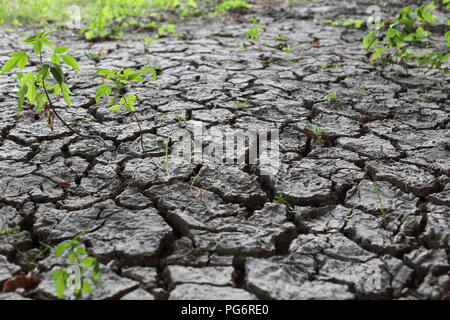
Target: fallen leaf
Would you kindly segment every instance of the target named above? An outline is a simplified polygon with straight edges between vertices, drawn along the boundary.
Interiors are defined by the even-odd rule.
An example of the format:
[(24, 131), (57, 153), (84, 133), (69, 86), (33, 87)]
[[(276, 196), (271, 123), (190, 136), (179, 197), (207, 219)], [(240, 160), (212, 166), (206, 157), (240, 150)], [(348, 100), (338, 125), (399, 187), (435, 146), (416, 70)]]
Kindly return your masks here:
[(25, 290), (24, 296), (25, 295), (27, 295), (39, 285), (41, 281), (39, 278), (33, 275), (28, 275), (26, 276), (20, 275), (6, 281), (3, 286), (3, 293), (14, 292), (18, 289), (21, 288)]

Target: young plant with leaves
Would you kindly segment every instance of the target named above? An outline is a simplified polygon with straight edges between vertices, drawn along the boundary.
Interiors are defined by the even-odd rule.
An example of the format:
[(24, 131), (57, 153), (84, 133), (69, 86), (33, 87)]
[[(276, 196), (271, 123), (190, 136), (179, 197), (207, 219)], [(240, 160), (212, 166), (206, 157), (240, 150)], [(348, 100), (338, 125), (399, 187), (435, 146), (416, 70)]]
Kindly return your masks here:
[(319, 121), (315, 120), (312, 123), (307, 125), (305, 129), (305, 134), (306, 134), (311, 138), (315, 140), (320, 144), (324, 144), (324, 136), (327, 131), (326, 129), (320, 127)]
[(255, 25), (246, 32), (246, 36), (247, 38), (252, 40), (256, 45), (259, 50), (261, 46), (260, 39), (260, 29), (261, 31), (264, 27), (264, 25), (262, 24), (257, 24), (259, 21), (259, 19), (254, 17), (251, 22)]
[[(67, 106), (71, 107), (71, 102), (70, 98), (71, 92), (67, 84), (62, 67), (62, 63), (76, 70), (80, 70), (77, 61), (71, 56), (67, 54), (69, 47), (59, 47), (53, 48), (53, 44), (48, 38), (49, 32), (41, 32), (23, 41), (33, 46), (36, 55), (38, 59), (38, 72), (23, 72), (29, 60), (28, 54), (25, 50), (8, 54), (11, 58), (4, 64), (0, 74), (4, 74), (18, 68), (17, 79), (19, 80), (18, 101), (18, 112), (21, 114), (25, 101), (35, 108), (36, 113), (43, 112), (47, 119), (49, 126), (53, 132), (53, 124), (54, 116), (60, 119), (62, 123), (72, 131), (74, 131), (59, 115), (56, 111), (50, 96), (51, 92), (56, 97), (62, 95)], [(44, 63), (43, 58), (43, 51), (48, 47), (54, 49), (51, 58), (51, 62)]]
[(84, 245), (79, 240), (82, 233), (73, 238), (58, 245), (54, 250), (54, 256), (58, 259), (64, 259), (60, 267), (55, 269), (52, 274), (52, 278), (54, 282), (56, 293), (58, 298), (62, 299), (68, 290), (67, 298), (78, 299), (83, 298), (83, 295), (89, 295), (92, 291), (92, 287), (98, 284), (101, 274), (99, 266), (99, 263), (96, 258), (89, 256)]
[[(144, 67), (139, 71), (135, 71), (130, 68), (120, 70), (118, 69), (101, 69), (96, 72), (96, 74), (101, 75), (106, 83), (98, 86), (95, 98), (97, 105), (103, 97), (109, 100), (108, 103), (108, 109), (112, 111), (122, 111), (120, 110), (131, 112), (138, 124), (139, 128), (142, 134), (142, 127), (139, 120), (135, 113), (136, 109), (135, 106), (138, 96), (132, 93), (127, 93), (125, 87), (131, 82), (140, 82), (144, 81), (144, 75), (148, 73), (152, 74), (152, 79), (156, 82), (158, 68), (150, 67)], [(145, 149), (143, 143), (142, 135), (141, 136), (141, 146), (144, 153)]]
[[(446, 74), (450, 73), (449, 68), (443, 66), (446, 61), (450, 56), (447, 50), (439, 50), (432, 47), (432, 32), (427, 30), (439, 20), (434, 12), (437, 8), (437, 3), (434, 1), (430, 3), (416, 8), (409, 6), (403, 7), (397, 17), (392, 21), (386, 22), (382, 22), (366, 35), (363, 40), (363, 48), (372, 53), (371, 58), (371, 62), (378, 62), (384, 65), (391, 63), (395, 63), (400, 65), (406, 69), (407, 62), (415, 63), (421, 67), (427, 67), (428, 71), (432, 69), (436, 69)], [(448, 49), (450, 46), (450, 31), (447, 31), (444, 35)], [(412, 50), (413, 45), (417, 45), (427, 50)], [(448, 10), (450, 6), (450, 0), (442, 0), (444, 5), (446, 5)], [(450, 25), (450, 19), (447, 19), (447, 25)]]
[[(0, 75), (10, 72), (18, 68), (17, 78), (19, 82), (19, 89), (17, 93), (18, 99), (18, 113), (21, 114), (25, 103), (27, 103), (34, 108), (36, 113), (43, 113), (47, 120), (49, 128), (54, 132), (54, 120), (56, 116), (62, 123), (66, 127), (74, 133), (82, 137), (100, 138), (104, 144), (105, 142), (100, 137), (87, 135), (82, 134), (70, 126), (58, 113), (52, 100), (51, 95), (55, 97), (62, 96), (67, 106), (71, 107), (70, 91), (62, 68), (64, 64), (75, 70), (79, 71), (78, 61), (67, 53), (71, 47), (54, 47), (53, 42), (48, 39), (50, 32), (41, 32), (23, 41), (33, 46), (34, 52), (38, 60), (37, 66), (38, 72), (24, 72), (30, 57), (26, 51), (20, 51), (9, 54), (10, 58), (3, 66)], [(44, 58), (43, 54), (46, 49), (52, 49), (51, 54), (51, 60), (44, 62)]]
[(274, 197), (273, 201), (272, 201), (273, 203), (286, 205), (286, 207), (290, 210), (292, 210), (293, 207), (292, 206), (285, 198), (285, 195), (282, 193), (277, 193)]

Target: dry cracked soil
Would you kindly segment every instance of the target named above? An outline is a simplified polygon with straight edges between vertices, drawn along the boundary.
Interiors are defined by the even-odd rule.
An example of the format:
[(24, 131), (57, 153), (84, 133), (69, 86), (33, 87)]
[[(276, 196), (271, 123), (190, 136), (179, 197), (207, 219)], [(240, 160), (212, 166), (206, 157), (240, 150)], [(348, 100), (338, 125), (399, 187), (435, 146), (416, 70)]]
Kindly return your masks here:
[[(177, 25), (178, 38), (166, 37), (153, 42), (147, 50), (135, 34), (122, 41), (86, 42), (77, 33), (63, 32), (52, 35), (58, 44), (71, 46), (82, 72), (68, 72), (74, 108), (64, 108), (62, 101), (55, 102), (62, 117), (80, 131), (102, 137), (106, 144), (97, 139), (77, 136), (56, 121), (54, 134), (31, 110), (18, 119), (16, 112), (16, 80), (11, 76), (0, 77), (0, 214), (5, 227), (21, 229), (17, 234), (0, 234), (0, 286), (12, 277), (33, 272), (42, 282), (27, 298), (17, 292), (0, 294), (0, 299), (56, 299), (51, 273), (58, 263), (42, 244), (54, 246), (85, 230), (81, 239), (90, 253), (101, 262), (103, 275), (91, 298), (100, 299), (449, 299), (450, 287), (450, 165), (449, 80), (436, 73), (423, 74), (422, 70), (411, 68), (407, 74), (370, 64), (360, 44), (364, 31), (321, 24), (320, 20), (364, 16), (370, 1), (325, 1), (319, 3), (267, 9), (260, 6), (245, 12), (232, 13), (209, 20), (197, 18)], [(192, 134), (192, 127), (201, 122), (207, 129), (204, 144), (218, 139), (214, 132), (239, 132), (247, 130), (279, 130), (280, 166), (278, 172), (264, 176), (256, 163), (220, 165), (166, 161), (166, 139), (180, 127)], [(142, 132), (131, 114), (108, 111), (105, 105), (96, 106), (93, 98), (100, 81), (93, 73), (99, 68), (140, 68), (148, 60), (163, 71), (156, 82), (147, 81), (128, 88), (139, 95), (137, 116), (141, 119)], [(4, 54), (26, 48), (19, 33), (2, 32), (0, 41), (1, 65), (7, 60)], [(266, 26), (261, 35), (260, 48), (244, 37), (254, 15)], [(324, 144), (311, 138), (304, 129), (316, 121), (324, 130)], [(281, 32), (289, 39), (292, 52), (280, 52), (276, 38)], [(388, 16), (399, 9), (405, 1), (392, 1), (382, 11)], [(98, 63), (89, 59), (84, 52), (107, 52)], [(284, 203), (272, 203), (276, 194), (284, 194)], [(327, 101), (323, 96), (336, 91), (338, 99)], [(169, 149), (174, 149), (179, 142), (173, 140)], [(147, 151), (141, 151), (140, 136)]]

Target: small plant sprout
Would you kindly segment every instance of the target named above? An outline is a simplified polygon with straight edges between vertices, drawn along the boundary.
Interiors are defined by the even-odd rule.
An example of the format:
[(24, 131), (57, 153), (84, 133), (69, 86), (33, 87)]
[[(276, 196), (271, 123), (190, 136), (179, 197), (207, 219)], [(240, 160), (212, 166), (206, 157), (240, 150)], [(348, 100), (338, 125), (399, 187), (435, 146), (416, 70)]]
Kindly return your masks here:
[(324, 23), (331, 26), (335, 27), (342, 26), (346, 27), (353, 26), (358, 29), (359, 29), (363, 26), (364, 22), (363, 20), (359, 19), (355, 19), (351, 18), (344, 20), (342, 19), (344, 18), (339, 18), (335, 20), (325, 20)]
[(249, 102), (245, 101), (241, 102), (237, 102), (235, 103), (236, 107), (241, 108), (246, 108), (251, 106), (251, 104)]
[(288, 43), (288, 39), (283, 33), (279, 33), (275, 39), (279, 42), (277, 46), (278, 49), (283, 51), (286, 52), (290, 52), (292, 49)]
[(9, 235), (13, 235), (20, 234), (21, 232), (20, 227), (16, 227), (12, 228), (5, 227), (0, 229), (0, 234)]
[(383, 222), (386, 226), (388, 216), (387, 216), (385, 208), (382, 200), (382, 196), (378, 185), (374, 179), (373, 183), (373, 187), (374, 195), (375, 193), (377, 199), (378, 205), (377, 209), (379, 210), (382, 216)]
[(234, 47), (238, 50), (245, 50), (246, 48), (246, 47), (245, 43), (241, 43), (239, 44), (238, 44)]
[(101, 55), (98, 53), (85, 52), (85, 56), (96, 63), (99, 63), (101, 59)]
[(336, 100), (338, 98), (338, 94), (335, 92), (329, 92), (331, 93), (327, 93), (324, 97), (325, 100), (329, 101)]
[(73, 299), (79, 299), (83, 297), (83, 295), (89, 295), (92, 291), (92, 287), (98, 284), (101, 274), (98, 261), (94, 257), (89, 256), (84, 246), (79, 239), (82, 233), (73, 238), (58, 245), (54, 250), (54, 254), (55, 258), (62, 260), (61, 267), (55, 269), (52, 274), (53, 279), (57, 296), (60, 299), (64, 297), (68, 290), (67, 297)]
[(226, 0), (228, 1), (224, 1), (218, 5), (217, 6), (215, 12), (214, 11), (212, 15), (214, 15), (224, 13), (232, 9), (243, 8), (250, 8), (253, 6), (252, 5), (244, 1), (240, 0)]
[[(98, 86), (95, 98), (97, 105), (104, 96), (107, 100), (112, 94), (112, 99), (109, 100), (108, 105), (108, 109), (112, 111), (119, 111), (123, 110), (131, 112), (139, 127), (140, 132), (142, 133), (142, 128), (139, 120), (134, 112), (136, 111), (135, 106), (138, 96), (131, 93), (125, 93), (125, 86), (131, 82), (140, 82), (144, 81), (143, 76), (148, 73), (151, 73), (153, 80), (156, 81), (158, 68), (150, 67), (145, 67), (138, 71), (133, 71), (133, 69), (129, 68), (121, 70), (100, 69), (95, 73), (102, 76), (107, 83)], [(141, 146), (144, 153), (145, 149), (143, 143), (142, 134), (141, 137)]]
[(360, 95), (364, 95), (367, 94), (367, 89), (363, 87), (359, 88), (358, 87), (358, 92)]
[[(432, 12), (437, 8), (434, 1), (416, 8), (409, 6), (403, 7), (400, 12), (394, 20), (387, 21), (383, 21), (367, 34), (364, 38), (362, 43), (364, 49), (371, 53), (370, 61), (373, 63), (379, 63), (383, 65), (390, 63), (394, 63), (399, 65), (407, 71), (406, 67), (408, 62), (417, 64), (420, 67), (428, 67), (427, 72), (432, 69), (436, 69), (440, 71), (444, 74), (450, 74), (450, 69), (443, 64), (450, 58), (448, 51), (450, 44), (450, 31), (446, 32), (443, 37), (447, 42), (447, 49), (433, 49), (432, 41), (439, 36), (427, 30), (434, 30), (429, 27), (435, 25), (438, 21), (438, 17)], [(412, 50), (413, 46), (418, 47), (416, 44), (428, 49), (427, 51), (421, 50)], [(450, 1), (443, 0), (443, 4), (446, 4), (448, 9)], [(447, 25), (450, 25), (450, 20), (447, 19)]]
[(274, 196), (273, 203), (286, 205), (287, 208), (291, 210), (292, 208), (291, 204), (285, 199), (285, 195), (282, 193), (278, 193)]
[(158, 33), (159, 37), (166, 36), (166, 35), (168, 36), (172, 35), (176, 36), (175, 31), (175, 26), (172, 24), (162, 24), (158, 29)]
[(182, 116), (178, 114), (175, 114), (174, 117), (174, 121), (177, 125), (181, 125), (183, 123), (187, 120), (187, 118)]
[(308, 135), (309, 136), (320, 143), (321, 144), (323, 143), (324, 135), (327, 131), (326, 129), (320, 127), (318, 120), (314, 120), (312, 123), (307, 125), (306, 127)]
[[(10, 58), (2, 67), (0, 74), (4, 74), (9, 72), (18, 67), (17, 79), (19, 80), (18, 101), (18, 113), (21, 114), (25, 101), (34, 107), (36, 113), (42, 113), (46, 116), (49, 128), (54, 131), (53, 125), (55, 116), (68, 128), (72, 131), (83, 136), (74, 130), (60, 117), (55, 108), (50, 96), (51, 92), (56, 97), (62, 95), (67, 106), (71, 107), (71, 102), (70, 98), (71, 92), (67, 84), (62, 67), (62, 63), (76, 70), (80, 70), (77, 61), (71, 56), (67, 54), (69, 47), (57, 47), (53, 49), (53, 53), (50, 62), (44, 63), (42, 53), (47, 48), (52, 48), (53, 44), (48, 38), (49, 32), (41, 32), (23, 41), (33, 46), (35, 55), (38, 57), (39, 62), (37, 66), (38, 72), (23, 72), (29, 60), (28, 53), (24, 51), (15, 52), (9, 54)], [(53, 82), (48, 78), (53, 77)]]
[[(256, 45), (259, 50), (261, 46), (260, 39), (260, 29), (261, 31), (264, 27), (264, 25), (260, 24), (256, 24), (258, 25), (255, 25), (246, 32), (246, 36), (247, 38), (252, 40)], [(257, 23), (259, 20), (257, 18), (253, 18), (252, 21), (252, 23)]]

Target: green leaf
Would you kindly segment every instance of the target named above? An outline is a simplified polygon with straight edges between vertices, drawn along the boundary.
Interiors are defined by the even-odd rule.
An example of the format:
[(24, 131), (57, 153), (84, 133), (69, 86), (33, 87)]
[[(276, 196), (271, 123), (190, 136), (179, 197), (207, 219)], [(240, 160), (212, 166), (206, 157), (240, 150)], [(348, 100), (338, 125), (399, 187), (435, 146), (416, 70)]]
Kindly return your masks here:
[(129, 111), (135, 112), (135, 101), (137, 97), (133, 94), (127, 94), (120, 100), (121, 104), (125, 105), (126, 109), (131, 110)]
[(96, 74), (100, 74), (101, 75), (106, 76), (113, 70), (105, 69), (100, 69), (94, 73)]
[(53, 54), (51, 58), (51, 62), (56, 65), (60, 65), (60, 56), (56, 54)]
[(87, 268), (89, 268), (93, 266), (95, 264), (96, 260), (95, 258), (91, 257), (87, 257), (83, 259), (79, 262), (82, 264)]
[(18, 64), (19, 63), (19, 59), (14, 57), (10, 59), (3, 65), (1, 72), (0, 73), (1, 74), (3, 74), (8, 72), (15, 68)]
[(108, 109), (112, 111), (120, 111), (120, 106), (116, 104), (111, 106), (108, 108)]
[(23, 86), (29, 84), (33, 79), (34, 81), (34, 75), (36, 74), (32, 73), (28, 73), (26, 74), (22, 77), (20, 82), (20, 86)]
[(68, 255), (69, 261), (72, 263), (76, 263), (77, 261), (77, 255), (72, 251), (70, 251)]
[(87, 253), (86, 248), (85, 250), (84, 246), (80, 246), (76, 249), (76, 253), (79, 257), (83, 255), (86, 255)]
[(70, 241), (66, 241), (58, 245), (55, 249), (54, 253), (56, 257), (60, 257), (66, 250), (66, 249), (70, 247), (71, 245)]
[(82, 290), (83, 293), (91, 293), (92, 291), (92, 289), (90, 285), (87, 281), (83, 281)]
[(69, 89), (65, 83), (63, 83), (62, 82), (61, 87), (65, 102), (66, 102), (67, 106), (71, 107), (70, 95), (71, 93)]
[(62, 269), (58, 268), (60, 269), (56, 269), (52, 274), (52, 277), (54, 281), (55, 288), (57, 295), (58, 298), (62, 298), (67, 287), (66, 285), (66, 281), (68, 277), (68, 276), (67, 272)]
[(78, 63), (72, 56), (68, 55), (61, 55), (62, 58), (65, 63), (74, 69), (80, 71)]
[(34, 50), (36, 54), (40, 54), (42, 50), (43, 46), (42, 42), (40, 41), (38, 41), (34, 43)]
[(62, 92), (61, 86), (59, 84), (55, 84), (53, 88), (54, 92), (54, 95), (57, 96)]
[(20, 113), (22, 109), (24, 103), (25, 97), (26, 94), (28, 90), (28, 87), (29, 86), (25, 85), (21, 87), (17, 94), (19, 96), (18, 107), (18, 112)]
[(108, 97), (109, 97), (110, 94), (112, 90), (112, 88), (105, 84), (97, 87), (96, 98), (95, 96), (96, 104), (98, 104), (102, 96), (104, 95)]
[(127, 80), (130, 81), (143, 81), (143, 79), (140, 73), (134, 72), (133, 73), (127, 74)]
[(50, 66), (50, 71), (54, 78), (60, 86), (64, 81), (64, 75), (62, 70), (60, 66), (56, 64), (52, 64), (52, 66)]
[(71, 47), (59, 47), (55, 48), (54, 52), (57, 54), (63, 54), (67, 52), (70, 48)]
[(42, 79), (46, 79), (46, 77), (47, 77), (50, 66), (47, 64), (42, 64), (40, 73), (42, 77)]
[(36, 91), (36, 87), (34, 81), (31, 81), (28, 87), (27, 94), (28, 99), (31, 104), (34, 104), (36, 100), (36, 96), (37, 92)]
[(38, 93), (36, 99), (36, 107), (35, 112), (38, 113), (41, 111), (43, 104), (44, 100), (45, 102), (45, 98), (44, 94), (42, 94)]

